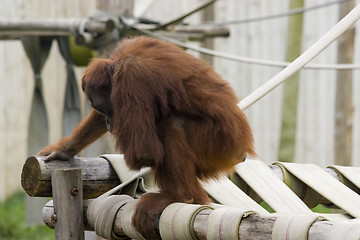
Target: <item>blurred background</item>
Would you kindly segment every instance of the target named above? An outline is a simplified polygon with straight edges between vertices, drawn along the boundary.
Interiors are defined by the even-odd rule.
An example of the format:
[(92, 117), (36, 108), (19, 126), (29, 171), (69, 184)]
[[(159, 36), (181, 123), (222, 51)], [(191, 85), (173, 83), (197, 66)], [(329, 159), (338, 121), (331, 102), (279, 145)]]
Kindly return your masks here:
[[(140, 34), (132, 26), (142, 29), (156, 29), (154, 33), (194, 45), (245, 58), (241, 62), (203, 54), (192, 50), (188, 52), (209, 62), (222, 77), (232, 85), (241, 100), (284, 68), (284, 62), (291, 62), (323, 35), (360, 1), (350, 0), (281, 0), (219, 0), (183, 19), (178, 17), (207, 1), (181, 0), (116, 0), (48, 0), (0, 0), (0, 203), (0, 240), (5, 228), (1, 220), (7, 213), (1, 209), (6, 199), (21, 190), (20, 181), (22, 166), (27, 157), (34, 154), (44, 146), (55, 142), (64, 135), (70, 134), (74, 125), (88, 113), (89, 107), (80, 87), (80, 81), (86, 65), (91, 57), (106, 57), (121, 38)], [(302, 70), (245, 111), (254, 133), (256, 150), (259, 159), (269, 164), (275, 161), (287, 161), (303, 163), (314, 163), (322, 167), (333, 164), (360, 166), (360, 82), (359, 78), (360, 40), (357, 28), (359, 22), (311, 62), (311, 68)], [(98, 141), (93, 147), (81, 153), (82, 156), (96, 156), (114, 151), (112, 140), (108, 136)], [(348, 70), (339, 70), (345, 63)], [(43, 30), (35, 30), (42, 25)]]

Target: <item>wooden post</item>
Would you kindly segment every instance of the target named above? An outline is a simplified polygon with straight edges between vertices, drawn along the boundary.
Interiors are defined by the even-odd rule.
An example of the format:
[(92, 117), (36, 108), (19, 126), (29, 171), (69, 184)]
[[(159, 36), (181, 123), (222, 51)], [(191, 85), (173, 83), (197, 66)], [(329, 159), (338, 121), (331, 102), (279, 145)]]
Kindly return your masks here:
[(60, 169), (52, 170), (51, 175), (53, 193), (54, 203), (54, 212), (56, 220), (55, 225), (55, 233), (56, 239), (84, 239), (84, 232), (83, 209), (83, 192), (82, 185), (81, 168), (73, 168), (71, 169)]
[[(353, 71), (351, 70), (337, 70), (336, 90), (335, 111), (335, 124), (334, 147), (334, 160), (336, 165), (346, 165), (350, 166), (352, 162), (351, 153), (352, 155), (352, 135), (353, 113), (352, 91)], [(353, 63), (355, 30), (354, 27), (345, 32), (339, 39), (337, 54), (338, 52), (337, 63), (348, 64)], [(339, 18), (342, 19), (346, 14), (352, 10), (355, 5), (353, 0), (340, 4), (339, 11)]]
[[(298, 98), (299, 72), (297, 72), (288, 79), (284, 84), (284, 94), (283, 101), (282, 118), (281, 135), (280, 142), (279, 157), (278, 161), (290, 162), (294, 160), (295, 152), (295, 142)], [(290, 62), (295, 60), (301, 53), (301, 47), (303, 19), (303, 14), (298, 14), (289, 17), (288, 33), (288, 37), (287, 52), (286, 60)], [(298, 8), (304, 6), (304, 0), (290, 0), (290, 9)]]

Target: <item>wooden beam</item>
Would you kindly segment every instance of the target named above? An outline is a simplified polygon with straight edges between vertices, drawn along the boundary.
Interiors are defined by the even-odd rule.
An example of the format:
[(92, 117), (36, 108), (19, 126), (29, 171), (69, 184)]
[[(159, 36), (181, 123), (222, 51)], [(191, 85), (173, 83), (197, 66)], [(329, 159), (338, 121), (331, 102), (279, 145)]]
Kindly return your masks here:
[[(110, 163), (105, 158), (97, 157), (99, 158), (76, 157), (68, 161), (55, 160), (48, 162), (43, 161), (45, 157), (41, 156), (31, 156), (26, 160), (22, 170), (21, 179), (21, 184), (26, 193), (30, 196), (35, 197), (52, 197), (51, 178), (51, 169), (72, 168), (81, 168), (84, 187), (84, 199), (95, 198), (106, 192), (121, 183)], [(269, 168), (283, 181), (283, 172), (278, 166), (273, 165)], [(340, 177), (333, 168), (326, 168), (325, 171), (339, 181), (340, 181)]]
[(32, 156), (27, 159), (23, 167), (21, 177), (21, 185), (28, 195), (34, 197), (52, 197), (51, 174), (51, 170), (65, 168), (82, 168), (82, 174), (84, 194), (84, 199), (94, 198), (120, 184), (120, 181), (115, 172), (106, 159), (102, 158), (78, 158), (76, 157), (68, 161), (56, 161), (44, 162), (44, 157), (40, 156)]
[[(84, 198), (87, 199), (97, 197), (111, 189), (117, 186), (121, 183), (109, 162), (103, 158), (75, 158), (68, 161), (57, 161), (45, 162), (43, 161), (44, 157), (38, 156), (32, 156), (27, 159), (23, 167), (21, 181), (22, 186), (28, 195), (35, 197), (52, 197), (51, 178), (51, 170), (68, 167), (69, 168), (80, 168), (83, 170), (84, 190)], [(273, 165), (269, 168), (283, 181), (283, 172), (278, 166)], [(334, 169), (330, 168), (326, 168), (325, 171), (337, 180), (340, 181), (340, 177)], [(349, 181), (345, 181), (344, 184), (357, 193), (358, 188)], [(244, 191), (248, 191), (248, 185), (244, 184), (238, 184), (238, 187)], [(329, 204), (328, 200), (324, 198), (320, 198), (318, 204)], [(255, 193), (250, 189), (249, 195), (251, 196)]]
[[(52, 229), (55, 229), (56, 217), (54, 209), (54, 201), (52, 200), (46, 203), (46, 204), (43, 208), (42, 213), (42, 217), (43, 221), (47, 226), (48, 227)], [(94, 228), (89, 225), (87, 219), (86, 215), (89, 204), (93, 201), (95, 200), (91, 199), (88, 199), (90, 200), (84, 200), (83, 203), (83, 209), (82, 213), (84, 217), (84, 229), (88, 231), (94, 231)]]
[[(277, 218), (275, 215), (254, 213), (242, 219), (239, 228), (239, 239), (245, 240), (262, 239), (272, 239), (272, 229)], [(308, 237), (309, 240), (316, 240), (327, 239), (330, 231), (332, 230), (334, 223), (333, 221), (316, 221), (310, 226)], [(206, 239), (206, 228), (208, 219), (213, 210), (209, 209), (206, 209), (199, 212), (194, 218), (193, 228), (197, 238), (201, 240)], [(114, 221), (113, 230), (117, 236), (124, 236), (125, 234), (122, 228), (121, 218), (123, 213), (123, 206), (117, 213)], [(53, 229), (54, 224), (51, 218), (53, 211), (53, 207), (51, 202), (49, 202), (46, 207), (46, 211), (43, 211), (43, 218), (47, 226)], [(86, 229), (90, 230), (94, 230), (94, 226), (90, 226), (86, 220), (86, 218), (84, 218)], [(86, 206), (90, 203), (84, 203), (84, 212), (88, 211)], [(126, 216), (131, 220), (132, 216)], [(347, 224), (344, 220), (344, 226)]]
[(112, 31), (115, 27), (114, 21), (109, 18), (95, 18), (91, 19), (87, 18), (61, 18), (53, 19), (49, 18), (35, 19), (30, 18), (26, 19), (0, 19), (0, 39), (11, 39), (18, 38), (21, 36), (27, 36), (31, 35), (36, 36), (56, 36), (77, 35), (78, 32), (83, 31), (93, 33), (93, 32), (100, 33), (104, 33)]

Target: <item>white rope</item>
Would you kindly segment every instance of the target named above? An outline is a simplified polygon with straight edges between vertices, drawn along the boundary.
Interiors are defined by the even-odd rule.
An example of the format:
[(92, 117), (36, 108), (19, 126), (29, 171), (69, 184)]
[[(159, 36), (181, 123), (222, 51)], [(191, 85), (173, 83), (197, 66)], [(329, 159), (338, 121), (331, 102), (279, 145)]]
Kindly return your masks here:
[(333, 27), (315, 43), (294, 61), (284, 69), (276, 75), (254, 91), (244, 99), (240, 101), (239, 105), (240, 109), (245, 110), (287, 79), (289, 77), (303, 67), (327, 47), (343, 33), (355, 23), (360, 17), (360, 4), (359, 4), (350, 12), (339, 22)]
[[(164, 35), (146, 30), (133, 27), (137, 30), (145, 34), (167, 41), (184, 48), (200, 52), (209, 55), (221, 58), (230, 60), (249, 64), (253, 64), (272, 67), (277, 67), (284, 68), (291, 64), (291, 62), (266, 60), (235, 55), (214, 50), (197, 46), (182, 42), (178, 40), (164, 36)], [(309, 64), (303, 68), (308, 69), (316, 69), (337, 70), (345, 70), (360, 69), (360, 64)]]

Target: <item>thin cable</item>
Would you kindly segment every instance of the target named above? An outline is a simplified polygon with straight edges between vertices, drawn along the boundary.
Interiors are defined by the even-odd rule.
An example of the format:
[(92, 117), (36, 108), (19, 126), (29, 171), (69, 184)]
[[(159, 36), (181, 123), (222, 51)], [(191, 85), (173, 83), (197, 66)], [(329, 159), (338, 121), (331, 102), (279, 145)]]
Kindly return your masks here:
[(344, 3), (351, 0), (335, 0), (337, 1), (332, 1), (317, 5), (309, 7), (305, 7), (293, 9), (287, 12), (270, 15), (258, 17), (248, 18), (246, 19), (234, 20), (219, 22), (206, 22), (199, 24), (193, 24), (191, 25), (200, 26), (205, 25), (209, 26), (210, 25), (217, 26), (228, 25), (243, 24), (247, 23), (263, 21), (266, 20), (279, 18), (302, 13), (315, 10), (333, 5), (335, 4)]
[(360, 17), (360, 4), (359, 4), (350, 12), (339, 22), (334, 26), (324, 35), (293, 62), (280, 72), (262, 85), (245, 98), (240, 101), (239, 105), (240, 109), (245, 110), (267, 94), (283, 82), (289, 77), (299, 70), (319, 54), (334, 41), (357, 21)]
[[(184, 48), (193, 50), (205, 54), (221, 58), (239, 62), (243, 63), (260, 65), (272, 67), (277, 67), (284, 68), (290, 65), (292, 63), (290, 62), (265, 60), (247, 57), (242, 56), (238, 56), (231, 54), (217, 51), (206, 48), (191, 45), (172, 38), (167, 37), (158, 33), (152, 32), (148, 30), (141, 29), (134, 27), (133, 28), (145, 34), (167, 41)], [(310, 69), (317, 69), (338, 70), (345, 70), (360, 69), (360, 64), (309, 64), (303, 68)]]

